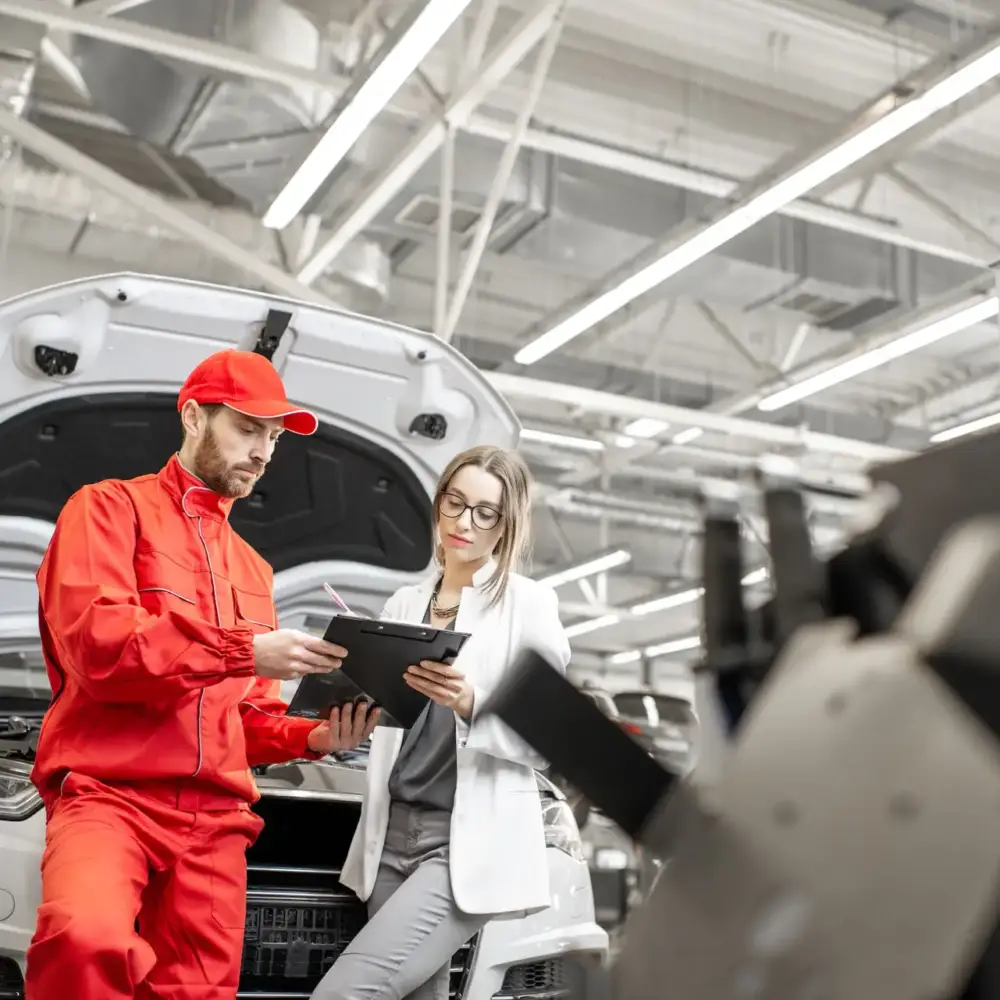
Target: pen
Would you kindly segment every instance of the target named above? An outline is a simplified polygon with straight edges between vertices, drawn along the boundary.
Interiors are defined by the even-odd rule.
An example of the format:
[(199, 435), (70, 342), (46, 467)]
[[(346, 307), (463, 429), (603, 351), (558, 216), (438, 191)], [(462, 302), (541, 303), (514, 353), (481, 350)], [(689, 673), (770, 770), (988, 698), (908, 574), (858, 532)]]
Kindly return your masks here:
[(329, 583), (324, 583), (323, 587), (328, 596), (344, 611), (349, 614), (353, 614), (350, 609), (336, 591), (332, 587)]

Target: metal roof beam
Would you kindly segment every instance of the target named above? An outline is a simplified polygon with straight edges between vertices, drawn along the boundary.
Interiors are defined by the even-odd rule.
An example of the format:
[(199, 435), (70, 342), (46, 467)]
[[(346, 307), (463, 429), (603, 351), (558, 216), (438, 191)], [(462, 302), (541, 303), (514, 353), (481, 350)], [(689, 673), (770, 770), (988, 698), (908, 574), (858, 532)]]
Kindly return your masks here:
[(450, 342), (455, 333), (491, 235), (494, 223), (522, 147), (525, 133), (538, 102), (560, 39), (563, 24), (562, 15), (565, 5), (564, 1), (559, 8), (559, 14), (550, 26), (536, 56), (534, 69), (525, 99), (502, 154), (484, 207), (479, 219), (447, 312), (444, 328), (438, 332), (444, 341)]
[(983, 94), (995, 94), (1000, 73), (1000, 20), (975, 39), (936, 59), (903, 78), (860, 108), (849, 122), (804, 155), (797, 151), (782, 157), (741, 187), (737, 200), (716, 210), (707, 220), (691, 220), (673, 228), (662, 239), (635, 258), (609, 272), (596, 293), (589, 291), (573, 298), (537, 327), (539, 333), (516, 353), (515, 360), (526, 366), (565, 346), (636, 301), (640, 302), (676, 275), (709, 256), (788, 204), (846, 175), (915, 129), (940, 128), (983, 100)]
[(390, 166), (375, 179), (339, 223), (330, 237), (298, 273), (299, 280), (310, 284), (328, 267), (351, 241), (364, 230), (445, 143), (449, 128), (461, 128), (486, 97), (521, 61), (547, 33), (562, 6), (562, 0), (544, 0), (524, 15), (473, 76), (469, 77), (449, 100), (441, 115), (431, 119), (411, 140)]
[(600, 391), (579, 386), (496, 372), (488, 372), (484, 375), (496, 389), (511, 400), (530, 399), (565, 405), (579, 411), (630, 419), (649, 417), (677, 427), (700, 427), (706, 431), (763, 442), (770, 445), (803, 451), (819, 451), (853, 458), (862, 463), (892, 461), (907, 456), (909, 452), (897, 448), (739, 417), (731, 416)]
[(309, 86), (339, 94), (351, 81), (339, 75), (294, 65), (221, 44), (178, 33), (88, 12), (88, 8), (67, 9), (52, 3), (33, 0), (0, 0), (0, 14), (31, 23), (171, 58), (226, 74), (295, 87)]
[(77, 8), (88, 15), (107, 16), (119, 14), (150, 2), (150, 0), (87, 0), (82, 4)]
[[(0, 14), (10, 17), (160, 55), (164, 55), (226, 74), (291, 86), (310, 86), (339, 95), (352, 83), (346, 76), (283, 63), (224, 45), (93, 13), (90, 4), (72, 10), (34, 0), (0, 0)], [(740, 186), (740, 180), (666, 161), (656, 157), (580, 135), (567, 135), (551, 129), (532, 127), (525, 132), (523, 146), (630, 175), (722, 198), (730, 197)], [(990, 262), (949, 247), (908, 237), (888, 221), (803, 199), (782, 208), (781, 214), (958, 262), (986, 268)], [(489, 116), (472, 115), (457, 127), (462, 131), (505, 144), (510, 136), (510, 124)], [(387, 107), (387, 113), (410, 120), (422, 118), (426, 111), (412, 102), (398, 101)]]
[(221, 235), (192, 216), (34, 125), (0, 107), (0, 131), (59, 168), (78, 175), (93, 185), (147, 213), (163, 225), (260, 282), (267, 290), (299, 300), (330, 306), (337, 305), (330, 298), (296, 280), (293, 276), (259, 259), (257, 255)]

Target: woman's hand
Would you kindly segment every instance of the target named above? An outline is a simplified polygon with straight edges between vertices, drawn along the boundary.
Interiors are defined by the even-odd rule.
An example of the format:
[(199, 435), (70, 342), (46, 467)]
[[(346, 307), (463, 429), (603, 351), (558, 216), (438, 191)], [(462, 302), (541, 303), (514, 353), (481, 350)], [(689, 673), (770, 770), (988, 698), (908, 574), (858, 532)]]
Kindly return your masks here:
[(322, 722), (308, 733), (307, 744), (310, 751), (326, 756), (336, 751), (353, 749), (370, 737), (378, 721), (379, 709), (369, 709), (368, 703), (361, 702), (352, 708), (350, 704), (344, 705), (342, 709), (336, 708), (332, 709), (329, 720)]
[(433, 661), (423, 661), (418, 665), (410, 666), (405, 676), (406, 683), (438, 704), (452, 709), (465, 720), (471, 719), (475, 697), (473, 687), (461, 672), (444, 663)]

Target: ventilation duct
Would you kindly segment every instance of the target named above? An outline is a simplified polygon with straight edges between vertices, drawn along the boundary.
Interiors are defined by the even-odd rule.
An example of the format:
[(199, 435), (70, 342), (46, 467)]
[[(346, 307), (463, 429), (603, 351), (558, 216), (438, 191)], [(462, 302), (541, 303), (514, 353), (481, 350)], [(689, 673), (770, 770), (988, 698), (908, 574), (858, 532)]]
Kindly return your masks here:
[[(784, 216), (773, 216), (664, 284), (661, 294), (720, 302), (750, 311), (765, 306), (784, 308), (821, 329), (839, 331), (856, 329), (900, 308), (910, 308), (967, 280), (975, 272), (964, 265)], [(670, 231), (719, 207), (718, 199), (527, 149), (520, 154), (491, 237), (490, 250), (563, 268), (568, 264), (585, 278), (596, 281)], [(435, 239), (439, 201), (439, 166), (434, 160), (425, 166), (373, 221), (373, 227), (398, 239), (402, 248), (430, 245)], [(497, 160), (497, 144), (464, 134), (459, 147), (454, 194), (453, 228), (459, 242), (470, 239), (492, 183)], [(389, 121), (381, 126), (383, 136), (406, 129), (403, 123)], [(399, 149), (403, 135), (387, 144)], [(383, 164), (366, 160), (370, 172)]]
[[(197, 163), (210, 179), (230, 191), (259, 218), (311, 148), (340, 95), (221, 77), (201, 68), (86, 38), (73, 38), (71, 51), (98, 109), (153, 145)], [(964, 265), (784, 216), (771, 217), (667, 282), (659, 293), (714, 301), (748, 310), (777, 305), (822, 329), (851, 330), (898, 309), (912, 307), (967, 280), (975, 272)], [(720, 207), (717, 198), (524, 148), (505, 191), (488, 249), (564, 268), (595, 282), (685, 221)], [(156, 27), (232, 45), (259, 55), (325, 71), (346, 72), (320, 28), (331, 16), (315, 16), (280, 0), (173, 0), (139, 5), (117, 16)], [(309, 208), (332, 225), (396, 156), (421, 123), (383, 114), (339, 166)], [(440, 166), (432, 159), (372, 221), (380, 242), (369, 251), (374, 260), (386, 246), (396, 262), (436, 239)], [(454, 188), (456, 247), (470, 239), (491, 188), (500, 151), (496, 142), (462, 132), (457, 152)], [(343, 271), (349, 252), (334, 260), (332, 271)], [(327, 10), (316, 0), (312, 12)]]
[[(152, 146), (196, 162), (212, 180), (232, 192), (257, 218), (316, 142), (315, 132), (334, 108), (336, 96), (305, 85), (295, 88), (239, 79), (225, 79), (201, 67), (84, 37), (69, 38), (70, 52), (92, 97), (94, 107)], [(333, 52), (315, 25), (299, 10), (278, 0), (172, 0), (168, 3), (144, 3), (115, 16), (138, 23), (228, 45), (263, 57), (313, 69), (336, 70)], [(388, 293), (389, 261), (379, 244), (361, 239), (333, 264), (328, 277), (339, 283), (357, 286), (384, 299)]]
[[(145, 213), (100, 190), (92, 189), (77, 177), (61, 173), (15, 166), (12, 170), (0, 168), (0, 205), (12, 205), (19, 211), (18, 240), (41, 249), (99, 259), (117, 260), (124, 235), (131, 250), (131, 259), (147, 262), (146, 267), (167, 274), (189, 275), (194, 271), (204, 280), (222, 284), (246, 285), (246, 277), (206, 254), (199, 262), (196, 247), (151, 220)], [(337, 263), (336, 270), (315, 286), (344, 307), (357, 312), (370, 312), (389, 295), (390, 265), (384, 251), (370, 240), (352, 241)], [(202, 206), (199, 220), (232, 242), (251, 250), (269, 264), (281, 265), (272, 234), (261, 228), (256, 218), (240, 209)], [(185, 209), (188, 203), (178, 200), (177, 208)], [(297, 227), (292, 227), (291, 236), (297, 235)]]
[[(23, 115), (31, 89), (35, 71), (35, 63), (45, 29), (0, 16), (0, 106), (18, 116)], [(5, 134), (0, 134), (0, 171), (13, 156), (14, 145)]]
[(988, 0), (964, 0), (960, 3), (942, 3), (938, 0), (923, 2), (919, 0), (847, 0), (848, 4), (880, 17), (901, 33), (908, 32), (918, 36), (922, 34), (930, 38), (940, 39), (943, 45), (953, 45), (957, 33), (974, 29), (987, 23), (996, 15)]

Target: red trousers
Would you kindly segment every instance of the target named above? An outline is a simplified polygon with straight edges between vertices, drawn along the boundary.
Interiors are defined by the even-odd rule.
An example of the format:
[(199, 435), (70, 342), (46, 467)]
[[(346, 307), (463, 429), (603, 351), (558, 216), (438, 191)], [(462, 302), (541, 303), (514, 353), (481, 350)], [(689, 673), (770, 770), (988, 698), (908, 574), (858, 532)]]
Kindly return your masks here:
[(26, 1000), (206, 1000), (233, 1000), (238, 986), (246, 910), (246, 850), (259, 834), (263, 822), (245, 806), (214, 800), (205, 810), (203, 797), (174, 788), (168, 793), (126, 786), (112, 786), (71, 773), (49, 813), (42, 869), (42, 897), (35, 934), (27, 955)]

